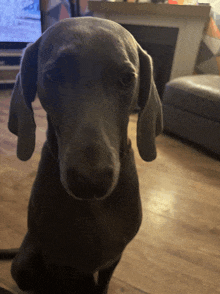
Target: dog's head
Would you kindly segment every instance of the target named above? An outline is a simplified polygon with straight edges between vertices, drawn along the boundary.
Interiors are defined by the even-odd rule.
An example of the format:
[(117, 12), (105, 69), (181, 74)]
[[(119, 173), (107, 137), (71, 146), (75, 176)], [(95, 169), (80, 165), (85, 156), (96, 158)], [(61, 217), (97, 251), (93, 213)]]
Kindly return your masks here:
[(139, 115), (137, 127), (137, 144), (141, 158), (146, 161), (153, 161), (156, 156), (155, 137), (162, 131), (162, 115), (161, 104), (153, 78), (152, 58), (140, 46), (129, 32), (117, 23), (107, 20), (87, 17), (83, 18), (66, 19), (52, 26), (33, 44), (27, 47), (22, 57), (21, 66), (13, 91), (10, 109), (9, 130), (18, 136), (17, 153), (18, 158), (22, 160), (28, 160), (34, 151), (35, 141), (35, 126), (31, 104), (34, 100), (37, 93), (48, 118), (48, 142), (52, 153), (59, 163), (61, 182), (68, 193), (79, 198), (87, 199), (91, 197), (101, 198), (106, 197), (112, 192), (116, 185), (119, 177), (121, 160), (128, 149), (127, 130), (129, 116), (137, 104), (141, 109)]

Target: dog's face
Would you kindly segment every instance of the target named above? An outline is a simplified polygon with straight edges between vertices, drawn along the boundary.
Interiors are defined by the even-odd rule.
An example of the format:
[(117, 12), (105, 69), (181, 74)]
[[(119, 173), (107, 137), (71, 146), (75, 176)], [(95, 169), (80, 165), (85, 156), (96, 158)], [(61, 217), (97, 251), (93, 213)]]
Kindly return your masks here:
[(104, 24), (97, 29), (95, 21), (92, 27), (89, 21), (87, 25), (85, 18), (83, 26), (79, 25), (75, 27), (73, 37), (69, 33), (72, 23), (64, 23), (68, 33), (61, 29), (62, 46), (57, 46), (52, 33), (47, 35), (40, 48), (39, 60), (38, 91), (40, 100), (47, 113), (53, 128), (58, 144), (58, 155), (61, 178), (61, 182), (70, 195), (83, 199), (107, 197), (113, 190), (117, 183), (120, 171), (120, 155), (124, 152), (127, 145), (127, 128), (129, 113), (135, 105), (137, 101), (138, 73), (138, 57), (137, 50), (126, 48), (126, 42), (130, 44), (135, 42), (129, 33), (127, 42), (114, 33), (109, 31), (109, 27)]
[[(68, 19), (57, 24), (48, 29), (42, 36), (23, 57), (22, 66), (25, 61), (27, 54), (31, 59), (31, 51), (37, 52), (37, 61), (33, 62), (32, 69), (36, 66), (36, 87), (42, 106), (47, 111), (49, 126), (48, 139), (51, 149), (59, 163), (61, 183), (69, 194), (79, 199), (102, 199), (110, 195), (116, 186), (119, 178), (121, 160), (128, 147), (127, 140), (127, 130), (129, 115), (138, 102), (142, 110), (142, 114), (146, 112), (145, 107), (148, 102), (151, 118), (146, 119), (146, 115), (140, 115), (139, 121), (144, 118), (138, 129), (139, 137), (143, 135), (144, 127), (149, 146), (142, 146), (142, 142), (138, 142), (142, 157), (145, 157), (145, 148), (153, 152), (153, 156), (146, 153), (150, 160), (154, 159), (155, 153), (154, 139), (159, 132), (158, 116), (161, 116), (160, 103), (157, 97), (149, 98), (153, 95), (158, 95), (152, 81), (151, 62), (149, 56), (141, 51), (140, 47), (131, 34), (119, 25), (110, 21), (93, 18), (81, 18), (77, 19)], [(146, 70), (141, 68), (141, 57), (146, 63)], [(25, 72), (22, 80), (22, 69), (21, 72), (21, 83), (25, 88)], [(143, 126), (147, 120), (151, 120), (147, 127)], [(24, 90), (24, 95), (28, 96), (28, 90)], [(23, 97), (28, 105), (28, 97)], [(149, 129), (152, 137), (148, 137)]]

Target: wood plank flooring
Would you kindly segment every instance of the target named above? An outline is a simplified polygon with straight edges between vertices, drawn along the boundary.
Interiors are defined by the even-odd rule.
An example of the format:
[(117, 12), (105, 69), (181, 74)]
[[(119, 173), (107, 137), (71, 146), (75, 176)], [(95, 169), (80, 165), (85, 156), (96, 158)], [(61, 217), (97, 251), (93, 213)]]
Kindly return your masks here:
[[(117, 294), (121, 293), (132, 294), (146, 293), (151, 294), (215, 294), (220, 293), (220, 161), (176, 139), (163, 134), (157, 138), (157, 145), (158, 155), (156, 160), (150, 163), (143, 162), (138, 153), (136, 145), (136, 122), (137, 118), (134, 114), (130, 119), (129, 134), (134, 148), (142, 198), (143, 218), (141, 229), (135, 238), (128, 246), (125, 251), (122, 259), (114, 274), (111, 284), (109, 294)], [(0, 248), (18, 247), (21, 242), (26, 231), (27, 206), (31, 188), (35, 176), (40, 155), (40, 151), (45, 138), (46, 123), (45, 114), (37, 99), (34, 105), (35, 117), (37, 125), (37, 139), (35, 153), (29, 161), (21, 162), (16, 157), (16, 137), (8, 131), (7, 125), (10, 91), (0, 91), (0, 121), (1, 125), (0, 142), (0, 163), (1, 167), (0, 174), (1, 180), (0, 189)], [(10, 276), (10, 262), (0, 261), (0, 286), (4, 287), (12, 292), (21, 294)]]

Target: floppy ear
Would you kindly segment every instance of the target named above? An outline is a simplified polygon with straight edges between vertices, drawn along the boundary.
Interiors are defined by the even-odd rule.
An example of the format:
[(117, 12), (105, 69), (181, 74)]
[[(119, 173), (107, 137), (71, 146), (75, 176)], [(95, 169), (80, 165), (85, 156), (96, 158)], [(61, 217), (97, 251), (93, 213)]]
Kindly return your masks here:
[(21, 63), (20, 71), (17, 75), (15, 84), (13, 89), (10, 106), (8, 126), (9, 130), (14, 134), (18, 136), (17, 147), (17, 157), (21, 160), (25, 161), (29, 159), (32, 155), (34, 151), (35, 145), (35, 132), (36, 126), (34, 121), (34, 117), (33, 110), (31, 104), (34, 100), (36, 95), (37, 89), (37, 45), (33, 44), (28, 46), (25, 51), (22, 58)]
[(138, 104), (141, 109), (138, 119), (137, 128), (137, 144), (140, 156), (143, 160), (148, 161), (153, 161), (156, 157), (156, 147), (155, 140), (156, 136), (160, 134), (163, 128), (162, 109), (162, 105), (155, 84), (153, 76), (153, 69), (152, 60), (150, 56), (138, 45), (140, 65), (139, 76), (140, 74), (140, 86), (139, 91)]

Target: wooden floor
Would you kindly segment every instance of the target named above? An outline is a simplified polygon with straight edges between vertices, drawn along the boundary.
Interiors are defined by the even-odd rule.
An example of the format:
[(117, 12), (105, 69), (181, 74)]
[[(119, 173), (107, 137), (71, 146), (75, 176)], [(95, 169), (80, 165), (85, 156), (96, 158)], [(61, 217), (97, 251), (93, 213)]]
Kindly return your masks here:
[[(176, 139), (161, 134), (157, 139), (158, 156), (156, 160), (150, 163), (146, 163), (141, 160), (137, 151), (135, 138), (136, 134), (136, 116), (132, 116), (129, 125), (129, 133), (135, 150), (137, 166), (140, 182), (143, 210), (143, 222), (139, 233), (126, 249), (122, 259), (114, 274), (111, 284), (109, 294), (117, 294), (121, 293), (132, 294), (148, 293), (153, 294), (215, 294), (220, 293), (220, 161), (197, 150)], [(37, 100), (35, 104), (35, 116), (38, 127), (37, 134), (37, 144), (35, 152), (31, 159), (26, 162), (19, 161), (16, 157), (16, 137), (7, 131), (7, 121), (10, 91), (4, 92), (0, 91), (1, 125), (0, 157), (1, 161), (0, 244), (0, 248), (19, 247), (26, 230), (27, 205), (31, 187), (35, 176), (42, 144), (45, 138), (45, 131), (46, 127), (45, 116)], [(14, 293), (20, 293), (9, 274), (10, 262), (0, 261), (0, 286), (10, 290)]]

